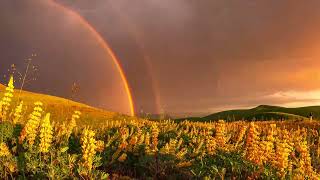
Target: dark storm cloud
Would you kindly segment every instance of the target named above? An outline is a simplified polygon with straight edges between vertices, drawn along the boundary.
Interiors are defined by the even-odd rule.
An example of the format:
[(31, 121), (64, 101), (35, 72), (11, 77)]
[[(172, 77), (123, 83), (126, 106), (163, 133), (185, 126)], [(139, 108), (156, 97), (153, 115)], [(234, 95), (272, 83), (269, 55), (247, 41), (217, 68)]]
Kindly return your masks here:
[[(311, 0), (306, 3), (299, 1), (261, 1), (257, 2), (247, 1), (173, 1), (144, 1), (143, 6), (138, 3), (132, 4), (128, 3), (121, 3), (122, 12), (130, 17), (132, 21), (138, 25), (145, 35), (143, 40), (152, 59), (155, 68), (155, 73), (158, 78), (163, 105), (167, 111), (203, 111), (209, 107), (213, 108), (227, 105), (232, 106), (241, 104), (252, 106), (263, 103), (275, 103), (275, 100), (267, 100), (261, 97), (281, 91), (293, 90), (308, 90), (319, 87), (316, 82), (320, 82), (318, 78), (310, 80), (311, 74), (317, 74), (315, 69), (320, 66), (317, 60), (317, 45), (319, 25), (319, 14), (317, 8), (320, 2)], [(253, 102), (248, 102), (251, 97), (257, 100)], [(310, 72), (305, 78), (304, 74)]]
[[(286, 98), (274, 96), (275, 93), (292, 91), (299, 92), (315, 91), (320, 88), (320, 74), (317, 70), (320, 66), (318, 49), (319, 47), (320, 13), (319, 9), (320, 1), (314, 0), (307, 1), (291, 0), (280, 1), (276, 0), (252, 1), (247, 0), (241, 1), (233, 0), (229, 1), (207, 0), (199, 1), (173, 0), (141, 0), (133, 2), (129, 0), (85, 0), (71, 1), (61, 0), (60, 2), (75, 10), (83, 16), (109, 41), (116, 53), (120, 58), (134, 93), (137, 108), (143, 107), (147, 111), (157, 111), (155, 100), (156, 96), (160, 97), (162, 107), (165, 111), (177, 114), (187, 112), (207, 112), (235, 107), (247, 107), (262, 104), (285, 104), (304, 101), (306, 105), (313, 102), (312, 98)], [(14, 18), (16, 13), (9, 13), (6, 17), (1, 15), (2, 19)], [(152, 69), (144, 63), (146, 59), (150, 61)], [(155, 84), (159, 92), (153, 92)]]

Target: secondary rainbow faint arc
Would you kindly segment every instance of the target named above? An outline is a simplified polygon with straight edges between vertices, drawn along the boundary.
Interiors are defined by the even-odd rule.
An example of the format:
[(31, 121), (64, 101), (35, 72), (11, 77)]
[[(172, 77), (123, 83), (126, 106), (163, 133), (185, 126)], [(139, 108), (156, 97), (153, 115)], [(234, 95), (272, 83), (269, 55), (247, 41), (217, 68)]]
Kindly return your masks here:
[(127, 94), (130, 108), (130, 113), (133, 117), (135, 114), (135, 110), (132, 95), (127, 78), (126, 77), (121, 65), (118, 59), (115, 54), (112, 50), (108, 44), (96, 30), (81, 16), (77, 13), (70, 9), (65, 7), (57, 2), (56, 2), (53, 0), (48, 0), (49, 3), (53, 6), (60, 9), (65, 12), (74, 17), (78, 19), (80, 23), (90, 31), (97, 41), (105, 50), (111, 57), (119, 73), (124, 84), (125, 89)]
[(160, 93), (158, 89), (159, 86), (152, 72), (152, 65), (150, 61), (150, 57), (149, 56), (145, 50), (146, 49), (144, 44), (140, 41), (138, 40), (142, 39), (143, 36), (138, 29), (138, 28), (135, 24), (130, 22), (129, 16), (125, 16), (122, 10), (118, 8), (111, 3), (109, 3), (109, 5), (115, 12), (122, 21), (120, 22), (124, 22), (127, 27), (128, 32), (132, 34), (132, 36), (134, 39), (137, 46), (138, 46), (142, 53), (143, 57), (143, 59), (147, 67), (148, 73), (151, 78), (152, 88), (152, 89), (154, 93), (157, 113), (162, 113), (162, 105), (161, 100)]

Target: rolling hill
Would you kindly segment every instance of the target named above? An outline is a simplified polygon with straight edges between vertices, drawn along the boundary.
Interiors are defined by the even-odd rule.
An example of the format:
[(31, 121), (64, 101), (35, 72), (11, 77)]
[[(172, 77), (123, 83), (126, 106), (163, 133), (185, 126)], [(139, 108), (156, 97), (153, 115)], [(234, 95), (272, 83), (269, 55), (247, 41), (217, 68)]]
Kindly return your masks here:
[[(22, 91), (21, 95), (17, 89), (13, 101), (13, 106), (17, 105), (19, 100), (23, 100), (24, 102), (26, 115), (32, 111), (34, 102), (39, 101), (44, 102), (44, 110), (51, 113), (53, 118), (60, 121), (64, 121), (66, 117), (70, 117), (75, 110), (82, 111), (82, 116), (81, 121), (77, 122), (79, 126), (99, 126), (103, 125), (106, 121), (111, 120), (121, 120), (125, 119), (128, 120), (136, 117), (132, 117), (113, 112), (108, 111), (96, 108), (80, 103), (66, 99), (54, 96), (30, 92), (26, 91)], [(216, 113), (203, 117), (193, 117), (178, 119), (176, 120), (179, 121), (187, 120), (194, 121), (213, 121), (221, 119), (228, 121), (239, 120), (281, 120), (279, 119), (288, 120), (301, 120), (308, 119), (311, 112), (313, 114), (315, 119), (320, 119), (320, 106), (314, 106), (294, 108), (288, 108), (277, 106), (261, 105), (251, 109), (244, 109), (232, 110), (224, 111)], [(0, 84), (0, 98), (2, 98), (5, 87)]]
[(308, 119), (310, 114), (311, 113), (312, 113), (315, 119), (320, 119), (320, 106), (313, 106), (293, 108), (289, 108), (277, 106), (263, 105), (261, 105), (251, 109), (249, 109), (229, 110), (216, 113), (203, 117), (194, 117), (179, 119), (177, 120), (179, 121), (187, 119), (191, 121), (213, 121), (221, 119), (228, 121), (239, 120), (277, 120), (281, 119), (288, 120), (286, 119), (295, 120), (299, 120)]
[[(33, 106), (34, 102), (39, 101), (44, 104), (44, 110), (51, 113), (52, 119), (60, 121), (65, 121), (66, 117), (70, 117), (76, 109), (82, 113), (81, 121), (76, 123), (80, 126), (92, 126), (97, 127), (103, 125), (106, 121), (111, 120), (117, 120), (130, 119), (134, 117), (132, 117), (113, 112), (108, 111), (96, 108), (80, 103), (66, 99), (54, 96), (37, 93), (30, 92), (26, 91), (22, 91), (20, 95), (19, 90), (15, 90), (12, 106), (16, 106), (19, 100), (23, 100), (25, 109), (25, 114), (29, 114), (33, 110)], [(0, 84), (0, 97), (2, 99), (5, 88), (6, 87)]]

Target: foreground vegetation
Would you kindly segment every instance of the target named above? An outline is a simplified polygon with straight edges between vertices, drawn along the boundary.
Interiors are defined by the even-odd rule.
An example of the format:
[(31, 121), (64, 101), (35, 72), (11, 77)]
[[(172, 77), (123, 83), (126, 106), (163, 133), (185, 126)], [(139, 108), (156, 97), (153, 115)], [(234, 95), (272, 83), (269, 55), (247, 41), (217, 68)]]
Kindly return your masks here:
[(104, 127), (94, 129), (77, 125), (81, 123), (83, 114), (79, 111), (74, 111), (70, 117), (66, 116), (63, 121), (56, 119), (43, 109), (43, 102), (35, 102), (30, 113), (25, 113), (23, 102), (14, 101), (14, 94), (13, 80), (11, 79), (0, 103), (1, 116), (0, 131), (0, 179), (71, 179), (75, 178), (88, 179), (118, 179), (143, 178), (166, 179), (170, 178), (179, 179), (203, 178), (214, 179), (320, 179), (320, 140), (319, 131), (320, 123), (315, 121), (305, 121), (293, 122), (287, 121), (249, 122), (241, 121), (229, 123), (222, 121), (210, 123), (190, 122), (186, 121), (179, 123), (168, 121), (154, 121), (134, 119), (113, 119), (103, 122)]

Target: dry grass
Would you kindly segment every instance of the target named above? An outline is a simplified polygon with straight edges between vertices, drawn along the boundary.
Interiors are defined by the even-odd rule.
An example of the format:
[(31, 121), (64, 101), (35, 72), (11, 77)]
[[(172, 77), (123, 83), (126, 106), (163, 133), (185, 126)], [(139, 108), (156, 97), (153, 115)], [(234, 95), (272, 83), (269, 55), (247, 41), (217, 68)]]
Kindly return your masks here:
[[(44, 106), (44, 110), (52, 113), (52, 118), (60, 122), (64, 122), (66, 117), (71, 117), (72, 113), (76, 110), (83, 112), (82, 120), (76, 123), (81, 127), (88, 126), (94, 127), (93, 128), (97, 127), (101, 127), (105, 122), (109, 120), (119, 119), (128, 119), (126, 120), (132, 119), (132, 117), (113, 112), (108, 111), (93, 107), (80, 103), (63, 98), (58, 97), (54, 96), (37, 93), (30, 92), (26, 91), (22, 91), (18, 99), (19, 93), (16, 89), (13, 100), (13, 105), (16, 106), (19, 100), (23, 101), (26, 108), (25, 114), (29, 114), (32, 111), (34, 102), (38, 101), (43, 102)], [(5, 87), (0, 84), (0, 97), (2, 97), (4, 92)]]

